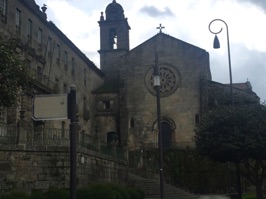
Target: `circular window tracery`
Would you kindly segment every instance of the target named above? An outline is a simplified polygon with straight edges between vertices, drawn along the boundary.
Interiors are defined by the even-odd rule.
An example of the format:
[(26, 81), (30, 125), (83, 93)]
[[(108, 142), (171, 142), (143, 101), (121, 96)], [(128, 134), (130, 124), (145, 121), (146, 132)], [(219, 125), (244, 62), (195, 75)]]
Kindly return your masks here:
[[(164, 65), (160, 66), (160, 80), (161, 86), (160, 91), (161, 97), (167, 97), (173, 94), (179, 86), (180, 82), (180, 76), (178, 72), (175, 68), (168, 65)], [(147, 89), (154, 95), (155, 95), (155, 91), (153, 85), (153, 68), (150, 68), (147, 73), (145, 79), (145, 84)]]

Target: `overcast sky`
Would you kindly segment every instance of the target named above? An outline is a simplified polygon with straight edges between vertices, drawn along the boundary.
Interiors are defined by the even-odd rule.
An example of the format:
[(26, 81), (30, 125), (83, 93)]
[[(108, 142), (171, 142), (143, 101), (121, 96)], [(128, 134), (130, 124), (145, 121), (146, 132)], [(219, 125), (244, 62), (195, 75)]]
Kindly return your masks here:
[[(210, 53), (210, 64), (213, 81), (224, 83), (229, 83), (229, 71), (226, 27), (223, 23), (215, 21), (211, 27), (212, 31), (218, 31), (223, 28), (222, 32), (218, 36), (220, 40), (221, 49), (213, 49), (213, 40), (214, 36), (208, 29), (209, 23), (214, 19), (218, 18), (224, 20), (228, 25), (233, 83), (245, 82), (248, 80), (252, 83), (253, 90), (260, 97), (262, 101), (266, 100), (266, 0), (158, 0), (117, 0), (116, 2), (122, 5), (125, 15), (128, 19), (129, 24), (131, 28), (130, 33), (130, 48), (132, 49), (159, 32), (157, 28), (161, 23), (165, 28), (161, 31), (174, 37), (204, 49)], [(62, 32), (86, 54), (88, 58), (92, 61), (99, 67), (99, 55), (97, 51), (100, 47), (99, 30), (98, 22), (100, 18), (100, 12), (105, 12), (106, 6), (113, 0), (34, 0), (40, 7), (45, 3), (47, 6), (47, 14), (48, 20), (52, 21)]]

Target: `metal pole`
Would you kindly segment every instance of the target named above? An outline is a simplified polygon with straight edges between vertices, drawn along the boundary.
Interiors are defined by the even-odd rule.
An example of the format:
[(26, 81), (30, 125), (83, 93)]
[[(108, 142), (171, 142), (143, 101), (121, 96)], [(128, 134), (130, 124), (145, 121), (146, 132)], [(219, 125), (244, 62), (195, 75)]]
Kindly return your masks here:
[(72, 85), (70, 88), (70, 92), (68, 95), (68, 117), (70, 120), (70, 193), (71, 199), (76, 199), (76, 172), (77, 168), (76, 159), (76, 144), (77, 126), (76, 107), (76, 86)]
[(160, 101), (160, 76), (159, 71), (158, 58), (156, 53), (155, 57), (154, 76), (154, 87), (156, 91), (157, 107), (157, 114), (158, 132), (158, 139), (159, 157), (159, 164), (160, 182), (160, 198), (163, 199), (164, 199), (164, 184), (163, 165), (163, 154), (162, 137), (161, 120)]
[(220, 21), (224, 23), (226, 27), (227, 35), (227, 41), (228, 55), (229, 69), (230, 85), (230, 92), (231, 102), (232, 106), (234, 106), (234, 102), (233, 87), (232, 75), (231, 64), (230, 48), (229, 35), (228, 26), (226, 22), (224, 20), (220, 19), (215, 19), (211, 21), (209, 25), (209, 31), (214, 34), (215, 34), (215, 35), (220, 33), (223, 29), (224, 28), (219, 29), (221, 30), (217, 32), (213, 32), (210, 27), (213, 22), (216, 21)]
[(230, 82), (230, 89), (231, 103), (234, 108), (234, 101), (233, 88), (232, 81), (233, 83), (232, 78), (231, 62), (230, 50), (229, 39), (229, 33), (227, 24), (223, 21), (225, 23), (227, 32), (227, 39), (228, 55), (229, 68)]
[(164, 197), (164, 191), (163, 168), (163, 156), (162, 141), (162, 137), (161, 120), (160, 103), (160, 88), (158, 85), (156, 88), (157, 107), (157, 114), (158, 120), (157, 118), (158, 123), (158, 127), (159, 135), (158, 133), (159, 140), (158, 138), (159, 144), (159, 156), (160, 176), (160, 193), (161, 199), (165, 198)]
[[(216, 21), (220, 21), (224, 23), (226, 27), (227, 35), (227, 39), (228, 57), (229, 67), (230, 85), (230, 90), (231, 104), (233, 109), (234, 107), (234, 101), (232, 77), (231, 63), (230, 48), (229, 35), (228, 26), (226, 22), (224, 20), (220, 19), (215, 19), (211, 21), (209, 25), (209, 31), (214, 34), (218, 34), (222, 31), (222, 27), (220, 30), (221, 31), (215, 32), (211, 31), (210, 27), (213, 22)], [(240, 163), (235, 163), (236, 168), (237, 184), (237, 190), (239, 197), (239, 199), (242, 199), (242, 195), (241, 178)]]

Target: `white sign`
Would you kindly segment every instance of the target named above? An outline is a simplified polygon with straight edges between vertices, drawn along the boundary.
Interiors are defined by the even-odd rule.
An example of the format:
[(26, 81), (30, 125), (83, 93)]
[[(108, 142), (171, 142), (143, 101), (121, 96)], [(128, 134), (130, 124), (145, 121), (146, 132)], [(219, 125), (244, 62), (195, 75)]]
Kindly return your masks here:
[(63, 94), (65, 95), (38, 95), (33, 98), (33, 119), (36, 120), (47, 120), (64, 119), (68, 119), (68, 105), (67, 94)]

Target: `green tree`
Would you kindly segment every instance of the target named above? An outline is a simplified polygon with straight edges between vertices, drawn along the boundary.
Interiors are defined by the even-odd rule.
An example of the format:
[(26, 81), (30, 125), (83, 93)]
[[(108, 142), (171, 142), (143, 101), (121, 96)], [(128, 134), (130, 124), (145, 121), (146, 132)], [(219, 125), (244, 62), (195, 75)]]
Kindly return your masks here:
[(3, 106), (10, 106), (14, 105), (17, 101), (22, 89), (27, 83), (27, 79), (28, 77), (26, 68), (21, 60), (19, 55), (16, 51), (16, 43), (14, 39), (8, 39), (0, 34), (0, 105)]
[(256, 187), (256, 195), (257, 199), (263, 199), (263, 182), (265, 177), (266, 161), (266, 109), (265, 105), (248, 105), (250, 106), (226, 107), (219, 107), (210, 111), (203, 120), (201, 125), (196, 130), (195, 140), (198, 151), (202, 154), (216, 161), (225, 162), (231, 162), (236, 164), (240, 164), (243, 166), (243, 170), (242, 174)]

